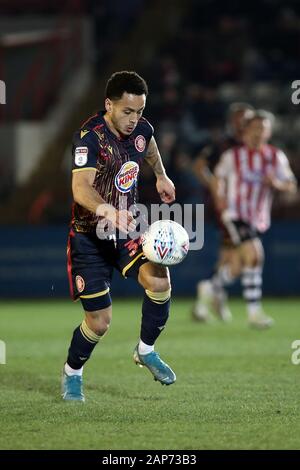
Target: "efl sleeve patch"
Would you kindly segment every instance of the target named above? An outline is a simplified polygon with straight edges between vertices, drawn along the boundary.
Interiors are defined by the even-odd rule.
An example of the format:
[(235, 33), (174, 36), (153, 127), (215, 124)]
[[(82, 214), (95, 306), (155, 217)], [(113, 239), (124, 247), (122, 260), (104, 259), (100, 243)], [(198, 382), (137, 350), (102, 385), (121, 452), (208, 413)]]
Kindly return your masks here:
[(87, 132), (83, 135), (82, 130), (81, 133), (76, 133), (73, 142), (73, 147), (72, 156), (73, 154), (72, 163), (72, 170), (74, 171), (86, 168), (97, 168), (98, 150), (98, 142), (96, 137), (93, 132)]
[(75, 150), (75, 165), (79, 167), (81, 167), (85, 166), (88, 160), (88, 147), (76, 147)]

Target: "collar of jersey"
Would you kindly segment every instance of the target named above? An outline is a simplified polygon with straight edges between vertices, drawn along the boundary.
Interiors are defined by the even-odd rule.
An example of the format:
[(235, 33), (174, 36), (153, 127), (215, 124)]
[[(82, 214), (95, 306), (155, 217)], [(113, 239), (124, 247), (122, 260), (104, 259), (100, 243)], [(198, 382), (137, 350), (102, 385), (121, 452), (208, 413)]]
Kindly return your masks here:
[(132, 135), (132, 134), (127, 137), (124, 138), (120, 137), (120, 138), (115, 134), (113, 133), (107, 124), (105, 119), (104, 118), (104, 114), (107, 112), (102, 110), (102, 111), (99, 112), (99, 115), (101, 123), (104, 124), (105, 128), (111, 137), (118, 142), (128, 142), (130, 139)]

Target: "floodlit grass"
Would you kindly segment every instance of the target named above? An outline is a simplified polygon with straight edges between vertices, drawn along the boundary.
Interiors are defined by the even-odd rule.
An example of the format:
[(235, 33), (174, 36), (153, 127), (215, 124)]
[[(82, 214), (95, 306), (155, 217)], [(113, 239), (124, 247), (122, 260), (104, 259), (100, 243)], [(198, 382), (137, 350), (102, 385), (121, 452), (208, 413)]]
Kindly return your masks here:
[(231, 302), (234, 319), (232, 324), (227, 325), (216, 322), (208, 325), (192, 322), (189, 315), (192, 303), (191, 299), (174, 299), (168, 326), (158, 341), (156, 348), (177, 374), (177, 382), (168, 388), (153, 380), (148, 370), (135, 367), (132, 358), (132, 351), (139, 337), (140, 314), (140, 302), (133, 300), (114, 301), (114, 315), (110, 332), (97, 347), (92, 358), (86, 366), (84, 375), (86, 404), (64, 403), (60, 395), (60, 374), (73, 329), (81, 322), (81, 306), (68, 301), (4, 302), (0, 304), (0, 339), (5, 341), (7, 349), (7, 365), (0, 365), (0, 449), (237, 449), (300, 449), (300, 367), (291, 364), (291, 343), (300, 337), (299, 321), (300, 303), (297, 299), (265, 300), (265, 310), (276, 319), (275, 327), (267, 331), (255, 331), (247, 328), (244, 304), (239, 299)]

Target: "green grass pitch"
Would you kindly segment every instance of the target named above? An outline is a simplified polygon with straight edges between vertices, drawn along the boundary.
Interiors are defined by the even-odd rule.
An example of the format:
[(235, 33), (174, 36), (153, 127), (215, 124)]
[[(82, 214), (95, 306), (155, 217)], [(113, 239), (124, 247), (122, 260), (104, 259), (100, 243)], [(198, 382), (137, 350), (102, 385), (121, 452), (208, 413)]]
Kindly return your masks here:
[(174, 299), (168, 326), (158, 341), (156, 348), (177, 374), (177, 383), (167, 388), (154, 381), (148, 370), (137, 367), (132, 361), (132, 351), (137, 341), (140, 321), (140, 302), (136, 300), (114, 300), (114, 316), (110, 331), (97, 347), (92, 358), (86, 366), (84, 375), (86, 404), (64, 403), (60, 397), (60, 374), (72, 331), (81, 319), (81, 306), (68, 301), (1, 302), (0, 307), (0, 339), (6, 342), (8, 363), (0, 366), (0, 449), (174, 449), (300, 449), (300, 366), (291, 364), (291, 343), (300, 337), (299, 319), (300, 301), (295, 299), (264, 300), (265, 310), (276, 319), (275, 327), (267, 331), (254, 331), (247, 328), (244, 304), (239, 300), (232, 300), (231, 305), (235, 319), (231, 325), (216, 323), (205, 325), (192, 322), (189, 315), (192, 304), (191, 299)]

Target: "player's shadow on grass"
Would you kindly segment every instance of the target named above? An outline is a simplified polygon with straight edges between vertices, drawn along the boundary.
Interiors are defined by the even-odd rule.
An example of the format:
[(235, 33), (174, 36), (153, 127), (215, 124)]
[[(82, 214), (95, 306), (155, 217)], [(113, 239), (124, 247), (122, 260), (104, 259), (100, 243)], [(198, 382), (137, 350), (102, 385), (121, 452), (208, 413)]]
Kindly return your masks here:
[(101, 385), (89, 383), (87, 380), (86, 385), (86, 390), (92, 392), (96, 391), (99, 395), (99, 397), (106, 395), (110, 397), (113, 397), (125, 399), (137, 401), (160, 401), (164, 399), (164, 396), (159, 394), (161, 390), (160, 387), (157, 391), (153, 392), (146, 391), (144, 387), (137, 395), (136, 391), (136, 387), (134, 384), (130, 390), (121, 385), (117, 385), (101, 384)]
[(1, 386), (12, 390), (26, 393), (29, 392), (30, 394), (35, 393), (41, 394), (45, 396), (56, 398), (60, 393), (61, 377), (58, 376), (54, 378), (52, 374), (48, 376), (37, 373), (30, 372), (28, 369), (23, 368), (18, 370), (14, 369), (11, 373), (8, 368), (8, 373), (2, 374), (1, 381)]
[[(48, 375), (42, 374), (38, 372), (34, 373), (29, 370), (22, 368), (3, 374), (1, 378), (1, 387), (28, 394), (32, 397), (38, 394), (48, 398), (55, 403), (62, 402), (61, 393), (61, 374), (53, 375), (53, 371)], [(157, 390), (151, 390), (141, 387), (141, 383), (133, 383), (132, 386), (122, 384), (118, 385), (106, 384), (98, 384), (94, 383), (87, 378), (85, 381), (85, 391), (87, 395), (90, 394), (95, 398), (103, 396), (114, 397), (121, 399), (138, 401), (143, 402), (147, 401), (151, 402), (156, 401), (161, 401), (165, 399), (164, 394), (160, 394), (164, 387), (159, 387), (156, 383)]]

